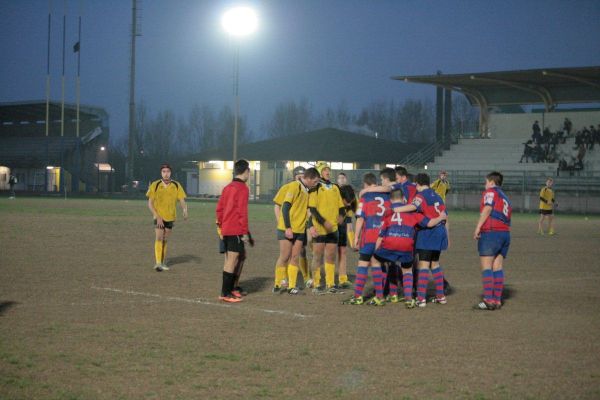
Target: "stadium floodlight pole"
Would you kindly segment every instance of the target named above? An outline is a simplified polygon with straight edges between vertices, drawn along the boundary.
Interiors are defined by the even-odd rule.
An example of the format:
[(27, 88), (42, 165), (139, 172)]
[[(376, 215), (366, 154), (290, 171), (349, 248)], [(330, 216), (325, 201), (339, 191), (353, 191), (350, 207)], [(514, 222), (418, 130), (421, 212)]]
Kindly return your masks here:
[(61, 104), (61, 137), (64, 136), (64, 129), (65, 97), (65, 56), (66, 34), (66, 14), (67, 0), (64, 1), (63, 26), (63, 35), (62, 58), (62, 74), (61, 89), (62, 93)]
[[(237, 39), (251, 34), (257, 29), (258, 23), (258, 19), (254, 10), (248, 7), (235, 7), (225, 12), (222, 18), (222, 25), (226, 32), (233, 38)], [(235, 107), (233, 141), (233, 162), (237, 161), (237, 144), (240, 113), (239, 108), (239, 40), (235, 40), (234, 61), (234, 80), (233, 89), (235, 101)]]
[(135, 94), (135, 69), (136, 61), (135, 57), (136, 53), (136, 37), (140, 35), (137, 29), (137, 0), (132, 0), (132, 10), (131, 33), (130, 77), (129, 98), (129, 124), (128, 147), (128, 154), (126, 166), (126, 173), (128, 184), (134, 179), (134, 161), (137, 154), (134, 148), (138, 145), (135, 140), (136, 135)]
[(48, 27), (47, 50), (47, 66), (46, 89), (46, 111), (45, 130), (45, 134), (47, 138), (49, 135), (49, 113), (50, 91), (50, 53), (51, 45), (50, 47), (51, 29), (51, 1), (49, 0)]

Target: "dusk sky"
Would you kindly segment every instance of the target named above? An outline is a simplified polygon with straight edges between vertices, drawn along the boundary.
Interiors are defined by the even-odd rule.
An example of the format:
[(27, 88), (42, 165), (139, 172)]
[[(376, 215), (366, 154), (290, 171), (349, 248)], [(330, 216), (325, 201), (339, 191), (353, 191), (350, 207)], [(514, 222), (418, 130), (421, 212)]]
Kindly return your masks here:
[[(246, 2), (188, 0), (144, 0), (140, 3), (142, 36), (137, 41), (136, 102), (144, 101), (152, 113), (170, 108), (179, 116), (187, 117), (193, 103), (210, 105), (216, 111), (233, 102), (232, 90), (233, 48), (220, 23), (221, 14), (231, 5), (252, 5), (259, 15), (259, 29), (255, 34), (242, 40), (240, 68), (241, 113), (247, 117), (252, 130), (260, 137), (263, 124), (280, 102), (307, 98), (317, 112), (345, 100), (353, 113), (375, 100), (418, 98), (434, 98), (434, 87), (391, 81), (391, 75), (454, 73), (600, 65), (600, 1), (522, 1), (426, 1), (278, 0)], [(67, 102), (75, 102), (76, 55), (71, 48), (77, 40), (77, 18), (80, 8), (83, 19), (81, 54), (81, 103), (105, 108), (110, 116), (111, 136), (118, 137), (126, 134), (128, 121), (129, 61), (131, 0), (67, 0)], [(0, 102), (45, 100), (48, 0), (0, 0)], [(52, 100), (60, 101), (63, 1), (52, 0), (51, 58)]]

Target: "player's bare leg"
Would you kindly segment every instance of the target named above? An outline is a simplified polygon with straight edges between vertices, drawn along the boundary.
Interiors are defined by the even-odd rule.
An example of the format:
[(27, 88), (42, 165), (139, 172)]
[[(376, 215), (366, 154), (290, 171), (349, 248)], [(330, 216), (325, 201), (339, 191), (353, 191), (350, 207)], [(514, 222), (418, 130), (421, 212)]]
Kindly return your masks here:
[(241, 276), (245, 261), (246, 257), (245, 254), (240, 254), (235, 269), (234, 273), (235, 277), (234, 282), (234, 288), (232, 294), (236, 297), (240, 298), (247, 294), (239, 285), (239, 281)]
[(279, 240), (279, 256), (276, 263), (275, 270), (275, 278), (273, 292), (278, 293), (282, 290), (287, 289), (287, 268), (290, 258), (292, 251), (292, 242), (288, 240)]
[(322, 289), (320, 288), (321, 284), (321, 268), (325, 247), (325, 243), (317, 243), (313, 241), (312, 250), (312, 275), (314, 282), (313, 293), (321, 293)]
[(236, 252), (229, 251), (225, 253), (225, 258), (223, 272), (223, 279), (221, 295), (219, 299), (223, 301), (232, 303), (241, 301), (241, 299), (234, 296), (231, 293), (234, 288), (235, 278), (235, 272), (239, 262), (240, 254)]
[(167, 249), (167, 245), (168, 239), (173, 229), (161, 228), (155, 228), (155, 270), (160, 272), (161, 271), (169, 270), (166, 261)]
[(538, 234), (543, 235), (544, 235), (543, 224), (544, 218), (545, 220), (545, 216), (544, 214), (540, 214), (540, 217), (538, 223)]
[(326, 287), (329, 293), (337, 293), (337, 290), (335, 286), (335, 261), (337, 253), (338, 248), (337, 243), (327, 243), (324, 250), (325, 268)]
[(548, 214), (549, 225), (549, 229), (548, 234), (550, 235), (554, 235), (554, 215), (550, 214), (549, 216)]
[(301, 293), (297, 287), (297, 280), (299, 269), (299, 265), (300, 257), (304, 247), (302, 240), (296, 240), (292, 245), (290, 257), (288, 263), (287, 271), (288, 281), (289, 286), (288, 293), (294, 295)]
[(347, 273), (347, 246), (338, 246), (338, 270), (339, 284), (340, 288), (345, 288), (350, 287), (350, 283), (348, 282)]

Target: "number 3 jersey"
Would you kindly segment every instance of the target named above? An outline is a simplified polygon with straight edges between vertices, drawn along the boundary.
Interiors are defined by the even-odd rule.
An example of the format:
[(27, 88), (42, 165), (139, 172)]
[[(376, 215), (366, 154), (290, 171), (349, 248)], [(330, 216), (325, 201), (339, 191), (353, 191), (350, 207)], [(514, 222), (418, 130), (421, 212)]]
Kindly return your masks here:
[[(446, 250), (448, 246), (448, 238), (445, 223), (443, 223), (431, 228), (424, 229), (418, 232), (417, 236), (416, 245), (416, 250), (428, 250), (439, 251)], [(438, 194), (433, 189), (427, 188), (416, 195), (412, 203), (416, 207), (416, 211), (422, 214), (429, 219), (437, 218), (442, 212), (446, 212), (446, 208), (444, 202)]]
[[(419, 213), (399, 213), (390, 211), (385, 215), (379, 236), (382, 238), (381, 248), (387, 250), (395, 252), (413, 252), (417, 226), (426, 228), (430, 219)], [(396, 206), (401, 206), (401, 203)]]
[(360, 236), (360, 246), (361, 248), (368, 244), (372, 244), (376, 243), (379, 233), (384, 215), (390, 207), (389, 193), (366, 193), (360, 198), (356, 214), (356, 218), (363, 218), (364, 222)]
[(486, 205), (492, 207), (492, 212), (481, 227), (481, 232), (510, 231), (512, 208), (510, 201), (500, 188), (496, 187), (492, 187), (492, 188), (485, 190), (482, 195), (482, 199), (480, 205), (480, 213)]

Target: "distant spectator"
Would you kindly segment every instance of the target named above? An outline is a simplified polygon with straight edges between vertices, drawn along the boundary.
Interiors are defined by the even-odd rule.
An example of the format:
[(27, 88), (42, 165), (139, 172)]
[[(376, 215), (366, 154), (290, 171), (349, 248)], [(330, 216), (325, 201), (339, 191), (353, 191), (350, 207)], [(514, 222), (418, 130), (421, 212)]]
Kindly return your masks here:
[(545, 161), (545, 154), (543, 148), (538, 142), (533, 149), (532, 154), (533, 162), (536, 163), (540, 163)]
[(18, 183), (18, 179), (11, 173), (9, 176), (9, 180), (8, 180), (10, 191), (9, 199), (15, 199), (15, 195), (14, 186)]
[(579, 145), (577, 156), (577, 161), (583, 162), (583, 160), (586, 154), (586, 148), (584, 144), (583, 143)]
[(535, 135), (536, 133), (539, 134), (541, 133), (541, 128), (540, 130), (539, 122), (536, 120), (533, 125), (532, 128), (532, 134)]
[(532, 153), (533, 149), (532, 144), (532, 140), (528, 140), (527, 142), (523, 143), (524, 145), (524, 149), (523, 154), (519, 162), (520, 163), (522, 163), (523, 159), (524, 157), (525, 159), (527, 164), (529, 162), (529, 158), (532, 158)]
[(572, 123), (569, 118), (567, 118), (565, 117), (563, 124), (563, 130), (567, 133), (567, 137), (570, 136), (572, 128)]

